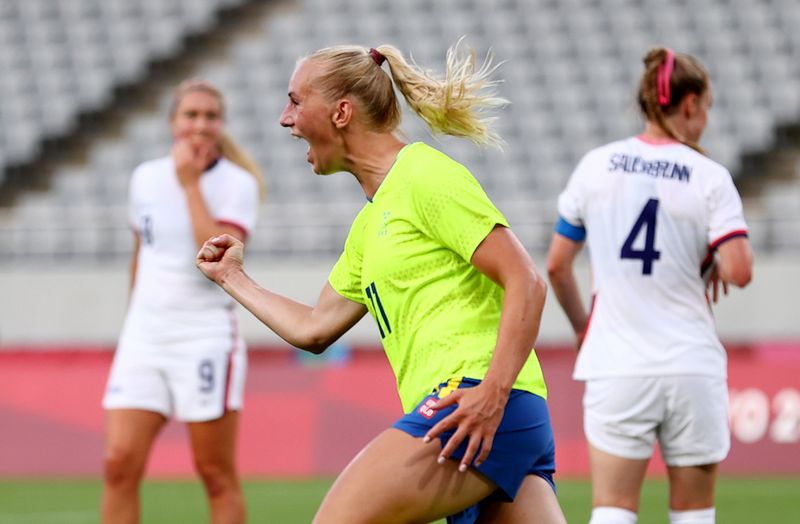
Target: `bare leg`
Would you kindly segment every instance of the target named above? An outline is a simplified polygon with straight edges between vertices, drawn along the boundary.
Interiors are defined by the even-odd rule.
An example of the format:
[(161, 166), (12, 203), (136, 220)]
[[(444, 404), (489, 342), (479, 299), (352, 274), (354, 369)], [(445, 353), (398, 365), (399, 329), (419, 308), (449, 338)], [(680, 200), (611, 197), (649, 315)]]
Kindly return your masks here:
[(479, 522), (487, 524), (509, 524), (520, 523), (543, 524), (566, 524), (566, 520), (563, 514), (556, 496), (549, 483), (537, 475), (528, 475), (517, 494), (513, 503), (503, 502), (496, 502), (486, 506), (481, 511)]
[(668, 472), (670, 484), (670, 509), (677, 511), (683, 511), (710, 508), (714, 506), (714, 490), (717, 476), (718, 464), (711, 464), (702, 466), (682, 467), (668, 466)]
[(114, 409), (106, 411), (106, 440), (104, 462), (104, 488), (102, 498), (101, 516), (103, 524), (134, 524), (139, 522), (140, 516), (139, 488), (151, 446), (158, 433), (166, 421), (161, 414), (149, 411), (130, 409)]
[(194, 454), (195, 466), (203, 482), (209, 501), (212, 524), (241, 524), (245, 522), (245, 504), (236, 468), (235, 457), (236, 442), (239, 416), (238, 412), (231, 411), (224, 414), (221, 418), (211, 421), (188, 424)]
[(613, 507), (622, 508), (637, 513), (638, 511), (640, 494), (648, 463), (647, 459), (641, 460), (629, 459), (609, 454), (589, 445), (592, 483), (593, 507)]
[(360, 524), (375, 523), (386, 524), (428, 522), (445, 517), (480, 501), (495, 490), (496, 485), (472, 469), (464, 473), (458, 473), (458, 462), (451, 460), (440, 466), (436, 461), (441, 448), (438, 441), (425, 444), (419, 439), (393, 428), (383, 432), (362, 450), (339, 476), (323, 501), (314, 520), (314, 524)]

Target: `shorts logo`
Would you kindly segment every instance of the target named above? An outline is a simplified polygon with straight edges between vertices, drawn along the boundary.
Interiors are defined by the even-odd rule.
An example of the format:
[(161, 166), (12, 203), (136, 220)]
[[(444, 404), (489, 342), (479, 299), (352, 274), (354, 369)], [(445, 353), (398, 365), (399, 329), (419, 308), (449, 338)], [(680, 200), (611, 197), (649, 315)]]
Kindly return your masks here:
[(436, 398), (429, 398), (418, 408), (418, 413), (427, 419), (431, 419), (435, 415), (436, 411), (435, 407), (437, 402)]
[(418, 409), (418, 413), (428, 419), (432, 418), (436, 413), (437, 409), (436, 408), (437, 401), (448, 396), (459, 387), (461, 383), (461, 379), (451, 379), (443, 386), (441, 386), (434, 391), (430, 398), (427, 399)]

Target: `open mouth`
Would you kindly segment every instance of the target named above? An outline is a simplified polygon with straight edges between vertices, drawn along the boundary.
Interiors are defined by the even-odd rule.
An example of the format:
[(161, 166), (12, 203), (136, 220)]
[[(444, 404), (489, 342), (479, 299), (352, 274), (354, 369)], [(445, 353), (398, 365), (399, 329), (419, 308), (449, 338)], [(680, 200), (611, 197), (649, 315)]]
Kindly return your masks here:
[[(292, 133), (291, 136), (297, 141), (305, 140), (305, 138), (298, 134)], [(307, 151), (307, 158), (310, 162), (311, 150), (310, 144), (306, 143), (308, 144)]]
[(308, 144), (307, 140), (301, 135), (293, 132), (292, 131), (291, 136), (295, 141), (306, 141), (308, 146), (307, 148), (306, 155), (308, 164), (309, 163), (313, 163), (311, 157), (311, 148), (310, 144)]

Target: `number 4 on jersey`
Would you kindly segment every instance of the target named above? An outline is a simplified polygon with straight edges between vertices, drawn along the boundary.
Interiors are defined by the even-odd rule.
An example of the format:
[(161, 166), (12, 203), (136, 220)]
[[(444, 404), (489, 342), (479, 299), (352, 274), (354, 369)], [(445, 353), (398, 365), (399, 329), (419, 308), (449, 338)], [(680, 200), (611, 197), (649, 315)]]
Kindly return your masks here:
[[(656, 220), (659, 201), (656, 199), (649, 199), (641, 212), (629, 234), (621, 248), (620, 257), (623, 259), (637, 259), (642, 261), (642, 274), (647, 275), (652, 274), (653, 262), (660, 259), (660, 252), (655, 249), (655, 240)], [(633, 246), (640, 233), (643, 228), (645, 229), (644, 249), (635, 249)]]

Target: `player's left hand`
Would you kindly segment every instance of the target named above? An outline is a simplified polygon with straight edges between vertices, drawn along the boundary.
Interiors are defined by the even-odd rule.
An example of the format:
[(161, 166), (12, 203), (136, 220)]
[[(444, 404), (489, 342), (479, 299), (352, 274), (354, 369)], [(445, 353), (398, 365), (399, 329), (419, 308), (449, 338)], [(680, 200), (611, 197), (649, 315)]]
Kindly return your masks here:
[(468, 442), (467, 448), (459, 466), (459, 471), (465, 472), (474, 459), (476, 467), (485, 461), (491, 451), (494, 437), (502, 419), (508, 397), (507, 393), (489, 383), (484, 382), (472, 388), (456, 389), (447, 396), (438, 401), (434, 409), (441, 409), (451, 405), (457, 404), (456, 410), (440, 421), (428, 431), (424, 438), (425, 443), (438, 437), (444, 432), (452, 429), (456, 430), (441, 451), (438, 460), (442, 465), (466, 438)]
[(720, 278), (718, 271), (718, 267), (715, 262), (710, 269), (710, 273), (706, 285), (706, 297), (713, 303), (717, 303), (720, 297), (720, 287), (722, 288), (722, 292), (726, 297), (728, 294), (728, 284)]

